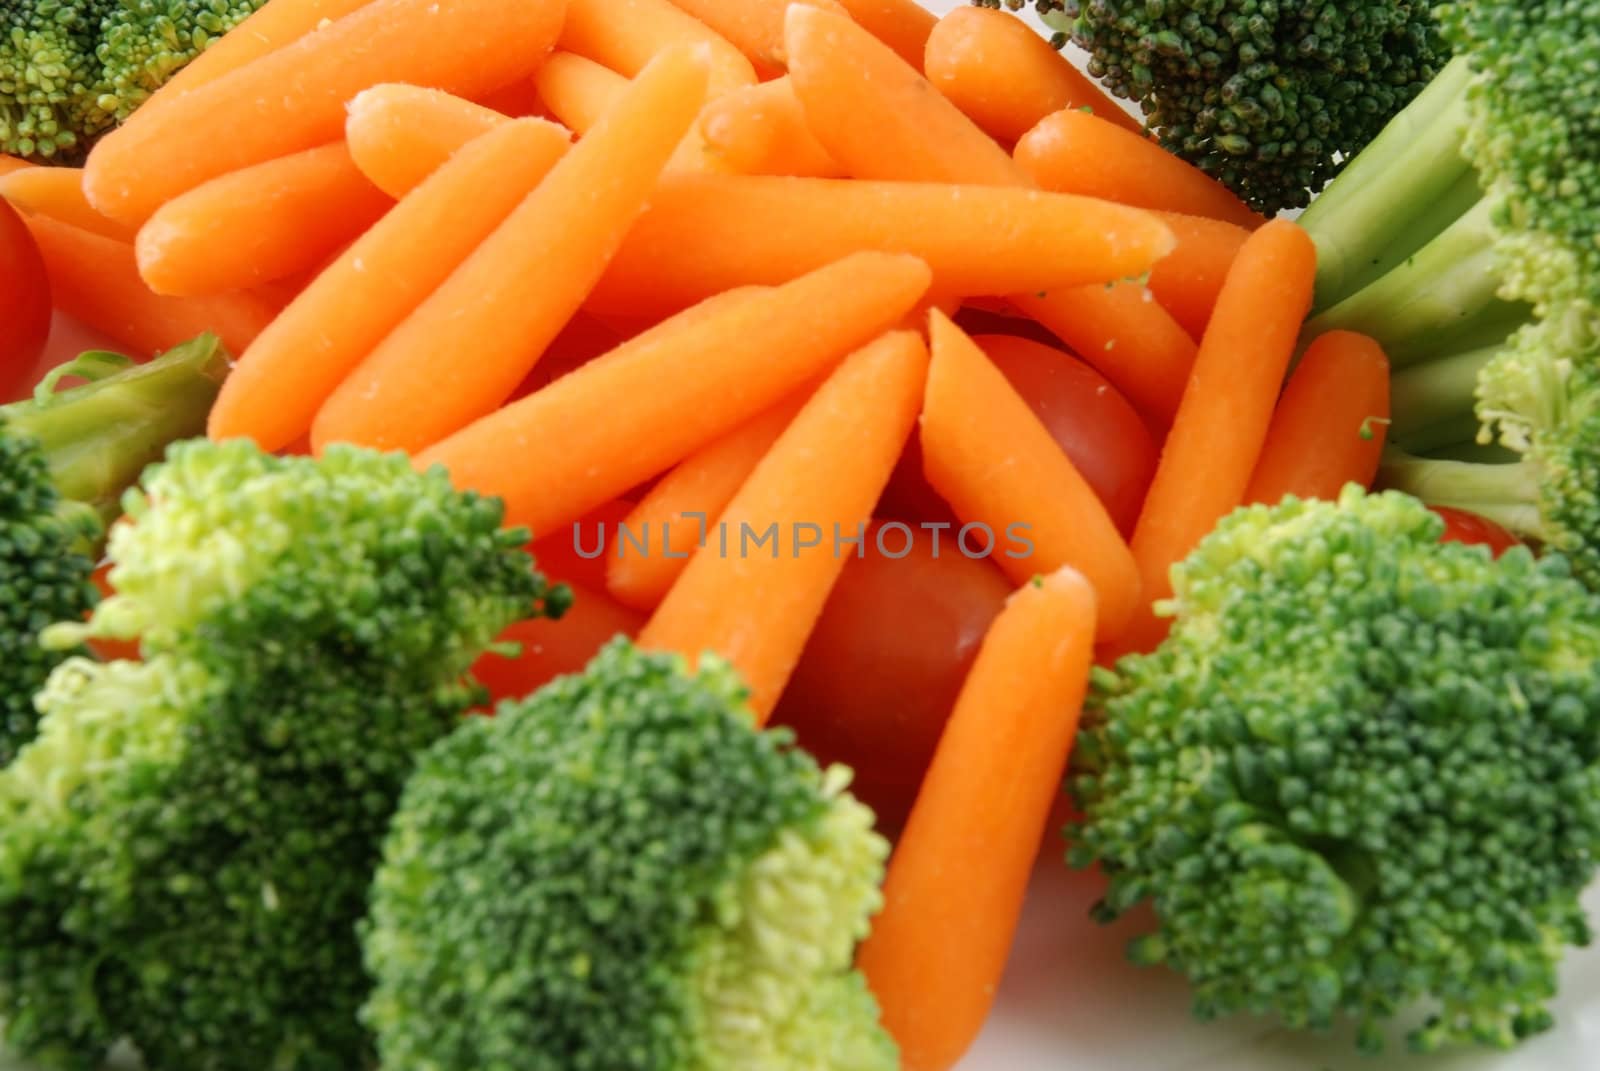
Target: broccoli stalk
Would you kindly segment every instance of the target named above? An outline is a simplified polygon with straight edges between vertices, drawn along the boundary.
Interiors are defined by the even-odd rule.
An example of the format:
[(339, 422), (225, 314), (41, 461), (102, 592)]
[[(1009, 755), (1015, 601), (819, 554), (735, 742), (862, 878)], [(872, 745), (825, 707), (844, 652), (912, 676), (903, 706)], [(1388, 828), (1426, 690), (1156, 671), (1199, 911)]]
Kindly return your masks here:
[(152, 1067), (221, 1071), (348, 1071), (371, 1063), (371, 1040), (355, 1017), (368, 988), (355, 938), (384, 831), (417, 752), (442, 736), (484, 695), (467, 672), (507, 625), (526, 616), (561, 613), (567, 593), (547, 586), (524, 549), (526, 531), (501, 528), (501, 504), (453, 489), (442, 469), (418, 473), (407, 458), (336, 446), (319, 458), (267, 456), (246, 440), (178, 443), (124, 498), (131, 523), (114, 526), (108, 545), (114, 591), (85, 623), (63, 622), (44, 630), (44, 643), (68, 646), (96, 636), (139, 641), (141, 660), (100, 662), (76, 656), (57, 666), (39, 694), (39, 734), (0, 775), (0, 1009), (9, 1045), (40, 1063), (73, 1069), (94, 1067), (118, 1038), (131, 1038)]
[(366, 962), (377, 984), (362, 1015), (377, 1033), (383, 1066), (457, 1071), (512, 1067), (535, 1071), (893, 1071), (899, 1059), (851, 957), (877, 906), (887, 843), (872, 831), (872, 813), (846, 793), (847, 769), (822, 770), (782, 732), (755, 732), (743, 685), (727, 663), (708, 655), (693, 676), (677, 656), (643, 653), (619, 637), (580, 674), (558, 679), (527, 699), (502, 703), (494, 718), (472, 719), (426, 753), (407, 787), (387, 841), (363, 935)]
[[(1427, 501), (1491, 515), (1523, 536), (1565, 551), (1588, 583), (1600, 585), (1600, 340), (1600, 117), (1591, 103), (1600, 54), (1595, 4), (1550, 0), (1472, 0), (1439, 6), (1434, 13), (1457, 56), (1424, 92), (1334, 181), (1301, 217), (1319, 250), (1318, 313), (1307, 325), (1307, 336), (1331, 329), (1359, 330), (1380, 341), (1396, 366), (1393, 436), (1398, 447), (1381, 474), (1384, 485), (1417, 494)], [(1517, 463), (1439, 462), (1434, 456), (1474, 441), (1499, 443), (1518, 457)]]
[[(44, 649), (38, 642), (38, 632), (51, 622), (81, 619), (98, 599), (90, 578), (106, 522), (115, 518), (117, 500), (150, 461), (157, 460), (170, 442), (200, 433), (228, 368), (228, 357), (214, 337), (203, 336), (139, 366), (111, 353), (87, 353), (51, 373), (31, 399), (0, 407), (0, 768), (32, 737), (37, 719), (32, 697), (66, 653)], [(57, 392), (58, 380), (69, 375), (91, 380), (85, 385)]]
[(142, 102), (210, 43), (257, 10), (266, 0), (0, 0), (0, 152), (64, 163), (81, 158), (99, 135), (127, 118)]
[(1137, 963), (1165, 963), (1190, 977), (1197, 1015), (1274, 1014), (1294, 1028), (1324, 1028), (1345, 1017), (1356, 1021), (1363, 1048), (1381, 1048), (1388, 1021), (1419, 1004), (1432, 1013), (1409, 1037), (1423, 1051), (1461, 1042), (1505, 1047), (1547, 1025), (1563, 946), (1587, 944), (1590, 934), (1579, 900), (1600, 858), (1600, 607), (1557, 553), (1538, 558), (1521, 546), (1494, 560), (1485, 547), (1439, 542), (1444, 523), (1416, 499), (1395, 492), (1367, 495), (1352, 485), (1336, 503), (1294, 500), (1230, 514), (1174, 572), (1173, 627), (1160, 648), (1098, 673), (1068, 782), (1084, 816), (1068, 833), (1074, 865), (1100, 864), (1111, 881), (1097, 915), (1110, 919), (1149, 899), (1158, 924), (1129, 948)]

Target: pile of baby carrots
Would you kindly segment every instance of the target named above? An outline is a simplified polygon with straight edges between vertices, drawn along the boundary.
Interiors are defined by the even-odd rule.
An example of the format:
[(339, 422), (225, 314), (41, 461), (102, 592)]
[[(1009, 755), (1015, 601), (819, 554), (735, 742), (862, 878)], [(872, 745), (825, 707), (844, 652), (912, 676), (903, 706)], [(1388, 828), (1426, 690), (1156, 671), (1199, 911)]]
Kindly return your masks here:
[[(1261, 220), (1218, 183), (1170, 155), (1018, 18), (972, 7), (939, 20), (905, 0), (275, 0), (187, 67), (75, 169), (5, 166), (0, 193), (26, 215), (61, 309), (144, 356), (211, 330), (239, 357), (209, 422), (212, 437), (250, 436), (268, 450), (319, 451), (337, 441), (404, 450), (468, 488), (501, 497), (556, 576), (579, 584), (572, 616), (513, 630), (533, 653), (513, 676), (523, 689), (578, 665), (619, 629), (651, 647), (728, 656), (748, 679), (758, 719), (773, 711), (845, 562), (831, 535), (867, 523), (909, 441), (920, 448), (924, 478), (964, 524), (1028, 525), (1030, 555), (993, 557), (1017, 589), (974, 664), (891, 866), (884, 910), (861, 958), (910, 1068), (950, 1067), (978, 1031), (1001, 971), (1035, 851), (1061, 777), (1090, 661), (1159, 643), (1170, 567), (1233, 507), (1373, 480), (1388, 412), (1386, 359), (1370, 339), (1332, 332), (1295, 357), (1315, 271), (1313, 245), (1293, 222)], [(1111, 382), (1163, 445), (1154, 481), (1128, 538), (1039, 418), (958, 322), (974, 306), (1045, 332)], [(570, 526), (596, 516), (671, 534), (655, 552), (583, 565), (570, 552)], [(781, 553), (716, 553), (717, 538), (777, 524)]]

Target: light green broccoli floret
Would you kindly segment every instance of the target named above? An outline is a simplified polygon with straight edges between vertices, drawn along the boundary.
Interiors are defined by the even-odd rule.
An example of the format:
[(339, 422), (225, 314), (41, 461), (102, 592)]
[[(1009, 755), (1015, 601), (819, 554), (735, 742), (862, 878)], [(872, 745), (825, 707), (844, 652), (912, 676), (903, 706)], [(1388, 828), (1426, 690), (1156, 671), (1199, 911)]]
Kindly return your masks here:
[(813, 1071), (891, 1071), (899, 1062), (851, 956), (877, 906), (887, 843), (872, 830), (872, 814), (846, 792), (847, 770), (818, 768), (783, 732), (754, 732), (743, 686), (725, 663), (708, 656), (692, 677), (678, 657), (643, 653), (619, 638), (581, 674), (560, 678), (526, 700), (503, 703), (493, 719), (475, 719), (429, 750), (404, 793), (376, 880), (363, 948), (376, 988), (362, 1015), (376, 1033), (384, 1066), (434, 1071)]
[(133, 524), (116, 526), (108, 545), (116, 594), (101, 602), (88, 625), (61, 623), (47, 631), (47, 641), (69, 645), (92, 635), (138, 640), (141, 662), (69, 660), (55, 670), (40, 695), (40, 735), (0, 777), (0, 1011), (10, 1046), (50, 1067), (91, 1068), (119, 1037), (131, 1037), (152, 1067), (223, 1071), (348, 1071), (371, 1061), (371, 1040), (355, 1016), (368, 988), (355, 935), (388, 819), (418, 751), (447, 733), (482, 694), (467, 670), (511, 621), (564, 607), (565, 590), (548, 590), (523, 548), (526, 532), (502, 528), (500, 503), (455, 491), (441, 469), (419, 474), (405, 457), (334, 446), (323, 458), (275, 457), (239, 441), (180, 443), (124, 500)]
[(1148, 899), (1158, 924), (1129, 948), (1136, 962), (1167, 964), (1189, 977), (1202, 1018), (1244, 1011), (1274, 1015), (1293, 1028), (1322, 1028), (1345, 1016), (1358, 1022), (1363, 1047), (1381, 1047), (1386, 1021), (1419, 1003), (1432, 1014), (1409, 1038), (1424, 1051), (1463, 1041), (1504, 1047), (1548, 1025), (1563, 946), (1587, 944), (1591, 933), (1578, 900), (1600, 855), (1600, 603), (1569, 575), (1566, 560), (1515, 548), (1495, 562), (1485, 548), (1438, 542), (1444, 522), (1412, 497), (1351, 488), (1336, 503), (1295, 501), (1232, 513), (1175, 571), (1171, 637), (1151, 655), (1129, 657), (1098, 676), (1069, 781), (1084, 818), (1068, 831), (1074, 865), (1100, 864), (1111, 881), (1098, 914), (1107, 920)]
[(0, 0), (0, 152), (67, 163), (81, 157), (99, 135), (125, 119), (150, 95), (209, 44), (259, 8), (266, 0)]

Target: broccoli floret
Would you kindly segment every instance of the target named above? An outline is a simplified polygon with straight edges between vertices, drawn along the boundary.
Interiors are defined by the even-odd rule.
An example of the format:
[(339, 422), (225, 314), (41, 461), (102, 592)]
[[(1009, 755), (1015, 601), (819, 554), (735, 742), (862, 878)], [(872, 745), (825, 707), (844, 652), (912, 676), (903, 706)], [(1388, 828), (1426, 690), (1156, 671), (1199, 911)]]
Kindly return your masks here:
[(1392, 491), (1368, 496), (1352, 485), (1336, 503), (1295, 501), (1230, 514), (1176, 570), (1170, 638), (1158, 649), (1099, 673), (1069, 783), (1085, 817), (1068, 831), (1073, 864), (1100, 863), (1111, 880), (1099, 914), (1110, 919), (1148, 898), (1159, 923), (1128, 950), (1137, 963), (1164, 962), (1190, 977), (1202, 1018), (1242, 1011), (1277, 1015), (1289, 1026), (1319, 1028), (1351, 1016), (1367, 1049), (1382, 1047), (1386, 1021), (1420, 1000), (1433, 1014), (1409, 1039), (1423, 1051), (1461, 1042), (1506, 1046), (1548, 1024), (1562, 948), (1590, 940), (1578, 895), (1594, 874), (1600, 845), (1600, 607), (1558, 554), (1538, 559), (1522, 546), (1493, 561), (1486, 547), (1439, 543), (1444, 522), (1415, 499)]
[[(93, 606), (98, 594), (90, 579), (108, 508), (171, 441), (200, 433), (228, 367), (228, 357), (216, 339), (206, 335), (138, 367), (109, 353), (88, 353), (52, 372), (33, 399), (0, 407), (0, 767), (4, 767), (34, 732), (37, 716), (32, 697), (67, 652), (42, 648), (38, 632), (53, 622), (81, 619)], [(67, 374), (96, 377), (90, 384), (56, 392), (58, 380)]]
[(527, 532), (502, 528), (499, 502), (454, 491), (442, 469), (419, 474), (405, 457), (334, 446), (321, 458), (268, 456), (246, 441), (189, 441), (175, 446), (124, 500), (132, 524), (115, 526), (108, 544), (115, 594), (102, 601), (87, 624), (52, 625), (46, 641), (70, 644), (95, 635), (139, 641), (140, 662), (69, 659), (55, 670), (39, 697), (40, 734), (0, 776), (0, 1012), (13, 1047), (58, 1067), (91, 1068), (116, 1039), (128, 1036), (154, 1068), (345, 1071), (370, 1063), (371, 1040), (355, 1016), (367, 989), (355, 932), (392, 807), (419, 750), (445, 734), (482, 694), (466, 671), (508, 623), (537, 612), (560, 613), (566, 589), (549, 590), (523, 548)]
[[(1118, 96), (1138, 103), (1163, 146), (1228, 185), (1242, 199), (1266, 214), (1301, 206), (1427, 84), (1449, 56), (1423, 0), (1295, 3), (1263, 0), (1033, 0), (1048, 25), (1062, 30), (1057, 46), (1069, 40), (1089, 53), (1088, 71)], [(974, 0), (982, 6), (1020, 8), (1027, 0)]]
[(493, 719), (475, 719), (429, 750), (405, 791), (385, 848), (364, 933), (365, 960), (377, 983), (363, 1016), (377, 1033), (383, 1066), (455, 1071), (816, 1071), (893, 1071), (897, 1049), (878, 1024), (876, 1004), (850, 961), (876, 909), (887, 843), (872, 831), (872, 814), (846, 792), (847, 769), (820, 770), (782, 731), (754, 732), (743, 686), (728, 665), (708, 655), (692, 677), (677, 656), (645, 654), (618, 638), (583, 673), (558, 679), (525, 700), (502, 703)]
[(259, 8), (266, 0), (0, 0), (0, 152), (67, 163), (84, 155), (96, 137), (128, 117), (136, 107), (209, 44)]

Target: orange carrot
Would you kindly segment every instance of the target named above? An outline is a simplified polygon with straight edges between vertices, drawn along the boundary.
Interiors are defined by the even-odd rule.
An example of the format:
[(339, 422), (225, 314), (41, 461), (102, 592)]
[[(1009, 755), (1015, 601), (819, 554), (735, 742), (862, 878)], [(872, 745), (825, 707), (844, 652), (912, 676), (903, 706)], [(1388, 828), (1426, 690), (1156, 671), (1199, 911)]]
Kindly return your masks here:
[(1171, 231), (1150, 213), (1101, 201), (1018, 188), (769, 176), (671, 174), (665, 177), (593, 295), (591, 309), (640, 315), (679, 308), (734, 285), (779, 283), (855, 251), (909, 252), (927, 261), (935, 274), (934, 290), (941, 295), (997, 295), (1105, 282), (1145, 272), (1173, 247)]
[(197, 296), (250, 287), (312, 269), (373, 224), (394, 202), (364, 177), (342, 141), (235, 171), (204, 183), (164, 204), (139, 230), (136, 245), (141, 275), (155, 292), (177, 296)]
[(528, 525), (537, 533), (550, 532), (670, 466), (794, 392), (848, 352), (893, 326), (924, 294), (932, 276), (925, 264), (911, 257), (862, 252), (769, 291), (755, 293), (709, 317), (681, 314), (682, 328), (665, 325), (644, 344), (627, 343), (530, 396), (484, 418), (419, 456), (418, 465), (445, 464), (457, 485), (505, 498), (509, 523)]
[(1136, 407), (1156, 434), (1164, 433), (1176, 412), (1196, 354), (1196, 342), (1158, 302), (1147, 288), (1131, 281), (1107, 286), (1098, 285), (1011, 296), (1011, 303), (1019, 311), (1041, 324), (1105, 377)]
[(166, 81), (133, 115), (143, 117), (181, 95), (225, 76), (257, 59), (298, 41), (330, 23), (368, 4), (372, 0), (270, 0), (231, 31), (209, 43), (203, 51)]
[(637, 76), (654, 56), (671, 46), (704, 45), (710, 49), (709, 95), (713, 96), (741, 86), (753, 85), (757, 79), (752, 65), (738, 49), (704, 23), (674, 6), (669, 0), (568, 0), (566, 19), (559, 42), (561, 48), (587, 58), (630, 78)]
[(928, 40), (924, 68), (930, 82), (984, 130), (1006, 144), (1014, 143), (1045, 117), (1062, 109), (1090, 109), (1094, 114), (1142, 137), (1143, 127), (1096, 84), (1078, 70), (1042, 36), (1016, 15), (998, 10), (968, 6), (956, 8), (939, 20)]
[(1250, 232), (1230, 223), (1189, 215), (1160, 212), (1159, 216), (1172, 230), (1177, 241), (1175, 248), (1155, 265), (1150, 274), (1148, 285), (1157, 302), (1198, 342), (1208, 323), (1229, 268)]
[(500, 224), (567, 149), (566, 133), (540, 119), (511, 120), (466, 146), (401, 202), (326, 269), (241, 356), (211, 411), (208, 432), (213, 439), (248, 436), (272, 451), (307, 433), (318, 409), (341, 381)]
[(708, 103), (697, 124), (710, 152), (718, 156), (730, 171), (747, 174), (837, 177), (844, 172), (811, 133), (788, 75), (749, 87), (732, 91)]
[(1074, 739), (1088, 678), (1096, 615), (1094, 591), (1081, 576), (1066, 568), (1018, 589), (988, 631), (944, 731), (887, 871), (883, 906), (856, 960), (879, 1004), (884, 1024), (899, 1045), (904, 1071), (947, 1071), (971, 1045), (989, 1013), (1013, 940), (1032, 868)]
[(1114, 635), (1133, 614), (1139, 595), (1139, 573), (1132, 554), (1100, 500), (1026, 402), (972, 340), (944, 315), (935, 311), (930, 320), (933, 358), (924, 405), (920, 441), (927, 480), (967, 526), (985, 526), (994, 562), (1018, 584), (1068, 564), (1083, 574), (1095, 588), (1101, 609), (1099, 627), (1104, 636)]
[(0, 195), (22, 213), (42, 215), (87, 231), (123, 242), (132, 242), (136, 233), (134, 229), (113, 221), (96, 211), (89, 203), (83, 192), (81, 168), (52, 167), (28, 167), (11, 172), (0, 172)]
[[(317, 450), (334, 441), (413, 450), (435, 443), (503, 404), (586, 297), (648, 199), (660, 173), (705, 100), (707, 68), (702, 48), (688, 46), (665, 51), (631, 82), (625, 94), (467, 259), (360, 364), (327, 401), (313, 422), (312, 439)], [(449, 352), (461, 356), (442, 365), (440, 356)]]
[(42, 253), (56, 308), (128, 349), (133, 356), (151, 357), (207, 331), (216, 334), (232, 354), (241, 353), (275, 316), (279, 308), (260, 294), (245, 292), (202, 298), (176, 298), (157, 295), (140, 278), (133, 246), (37, 214), (24, 217)]
[(1334, 330), (1315, 339), (1291, 375), (1275, 411), (1243, 502), (1274, 505), (1286, 495), (1334, 500), (1347, 483), (1354, 482), (1369, 488), (1378, 472), (1390, 414), (1389, 361), (1378, 343), (1364, 335)]
[(633, 637), (643, 625), (643, 616), (620, 605), (602, 593), (568, 582), (573, 591), (573, 603), (560, 619), (534, 618), (512, 625), (498, 638), (498, 642), (520, 645), (516, 655), (493, 651), (481, 657), (472, 667), (473, 676), (488, 689), (491, 700), (525, 697), (556, 677), (582, 670), (605, 643), (619, 634)]
[(345, 103), (362, 89), (390, 80), (445, 89), (471, 98), (531, 74), (552, 44), (562, 23), (564, 0), (450, 0), (374, 0), (352, 13), (225, 76), (176, 97), (142, 121), (130, 123), (108, 134), (91, 152), (85, 168), (85, 192), (98, 210), (125, 223), (142, 223), (160, 205), (213, 177), (341, 138), (345, 121)]
[(642, 647), (676, 651), (693, 660), (709, 650), (730, 660), (750, 688), (750, 704), (760, 724), (771, 714), (846, 560), (833, 541), (841, 534), (861, 534), (915, 423), (928, 365), (927, 348), (915, 332), (889, 332), (847, 357), (800, 410), (717, 519), (705, 553), (696, 553), (638, 637)]
[(0, 154), (0, 175), (9, 174), (19, 170), (36, 166), (30, 161), (4, 154)]
[(467, 142), (508, 121), (503, 114), (444, 92), (409, 85), (384, 84), (362, 91), (349, 102), (345, 132), (348, 149), (356, 165), (370, 181), (396, 200), (404, 196)]
[(1029, 185), (1028, 178), (1002, 148), (933, 88), (915, 68), (861, 26), (842, 14), (810, 6), (792, 5), (785, 16), (790, 78), (814, 136), (848, 173), (858, 178), (956, 182), (990, 185)]
[(1297, 224), (1277, 219), (1256, 230), (1235, 260), (1202, 343), (1131, 542), (1145, 584), (1142, 614), (1121, 643), (1146, 650), (1162, 639), (1171, 621), (1154, 617), (1151, 603), (1171, 597), (1169, 567), (1186, 556), (1219, 519), (1242, 503), (1258, 460), (1301, 326), (1310, 305), (1316, 257), (1313, 242)]
[(1222, 220), (1251, 230), (1264, 221), (1224, 185), (1151, 141), (1106, 119), (1077, 110), (1067, 109), (1051, 113), (1020, 138), (1015, 149), (1015, 161), (1041, 188), (1100, 197), (1122, 203)]
[(785, 401), (690, 455), (657, 482), (626, 518), (623, 526), (635, 542), (618, 542), (617, 553), (608, 559), (607, 589), (617, 600), (630, 607), (648, 611), (656, 607), (679, 576), (697, 547), (706, 545), (711, 526), (795, 416), (809, 392), (801, 391), (802, 397)]
[[(571, 52), (556, 51), (535, 75), (535, 83), (548, 110), (557, 120), (580, 136), (588, 133), (621, 97), (630, 82), (627, 78), (596, 62)], [(721, 163), (710, 154), (696, 124), (679, 145), (668, 165), (669, 169), (696, 171), (721, 169)]]
[(599, 592), (606, 592), (608, 559), (615, 553), (619, 528), (635, 505), (623, 497), (602, 503), (568, 525), (559, 526), (531, 543), (528, 548), (545, 574), (559, 581), (572, 583)]
[[(775, 77), (785, 65), (786, 57), (783, 47), (783, 17), (789, 0), (672, 0), (674, 5), (703, 22), (741, 51), (752, 62), (761, 78)], [(830, 6), (843, 10), (832, 0), (796, 0)]]
[(839, 0), (840, 4), (852, 20), (890, 48), (908, 64), (920, 71), (924, 61), (927, 43), (937, 23), (937, 18), (915, 0)]
[(490, 93), (480, 96), (478, 103), (509, 118), (534, 117), (549, 119), (550, 115), (545, 107), (533, 78), (525, 77)]

